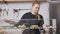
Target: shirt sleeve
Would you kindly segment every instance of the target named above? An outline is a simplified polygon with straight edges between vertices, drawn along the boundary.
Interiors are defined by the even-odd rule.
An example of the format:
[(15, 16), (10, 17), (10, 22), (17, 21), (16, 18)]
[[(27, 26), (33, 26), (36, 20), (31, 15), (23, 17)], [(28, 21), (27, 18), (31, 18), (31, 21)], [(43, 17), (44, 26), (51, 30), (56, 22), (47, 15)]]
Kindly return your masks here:
[(43, 26), (44, 22), (43, 17), (41, 16), (39, 17), (41, 18), (39, 22), (38, 20), (38, 24), (41, 28)]

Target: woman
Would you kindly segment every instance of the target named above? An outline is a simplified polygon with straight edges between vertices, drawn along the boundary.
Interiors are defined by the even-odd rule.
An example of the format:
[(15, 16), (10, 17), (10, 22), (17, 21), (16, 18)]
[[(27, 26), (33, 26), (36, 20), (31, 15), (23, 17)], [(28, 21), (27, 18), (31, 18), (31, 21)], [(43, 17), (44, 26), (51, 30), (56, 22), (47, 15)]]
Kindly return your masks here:
[(29, 27), (34, 28), (32, 29), (25, 29), (22, 34), (40, 34), (40, 33), (39, 29), (34, 29), (35, 28), (42, 27), (42, 26), (44, 23), (42, 15), (40, 15), (38, 14), (40, 7), (40, 3), (37, 1), (36, 1), (32, 3), (32, 11), (27, 13), (23, 15), (21, 19), (15, 26), (18, 27), (18, 26), (23, 27)]

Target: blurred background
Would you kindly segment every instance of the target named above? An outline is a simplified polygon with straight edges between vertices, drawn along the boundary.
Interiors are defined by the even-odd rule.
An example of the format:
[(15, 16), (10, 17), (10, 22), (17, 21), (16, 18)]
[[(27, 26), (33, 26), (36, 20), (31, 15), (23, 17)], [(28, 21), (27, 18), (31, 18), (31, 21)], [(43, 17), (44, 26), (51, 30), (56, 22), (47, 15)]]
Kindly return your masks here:
[[(0, 26), (12, 26), (11, 24), (7, 23), (3, 20), (8, 19), (9, 20), (9, 19), (13, 21), (16, 21), (16, 24), (21, 18), (23, 14), (27, 13), (26, 13), (31, 11), (32, 3), (33, 1), (36, 1), (36, 0), (0, 0), (0, 22), (1, 23)], [(44, 17), (44, 23), (45, 23), (51, 26), (49, 28), (45, 28), (45, 25), (44, 28), (45, 28), (46, 32), (45, 34), (60, 34), (60, 27), (59, 26), (60, 26), (60, 0), (37, 0), (37, 1), (40, 1), (42, 3), (40, 4), (40, 10), (39, 10), (39, 14), (41, 14)], [(8, 34), (6, 33), (7, 31), (10, 31), (11, 29), (7, 29), (5, 30), (5, 34)], [(3, 28), (3, 27), (0, 27)], [(13, 28), (12, 29), (13, 29)], [(15, 31), (15, 30), (14, 31)], [(13, 33), (12, 33), (13, 34)]]

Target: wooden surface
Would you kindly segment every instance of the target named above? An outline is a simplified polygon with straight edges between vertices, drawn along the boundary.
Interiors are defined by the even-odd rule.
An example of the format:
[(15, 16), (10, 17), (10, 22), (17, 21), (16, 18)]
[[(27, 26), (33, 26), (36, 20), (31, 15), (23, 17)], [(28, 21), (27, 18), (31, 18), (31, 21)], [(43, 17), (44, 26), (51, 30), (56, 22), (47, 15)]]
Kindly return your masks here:
[(3, 0), (0, 0), (0, 2), (3, 2)]
[(0, 0), (0, 1), (4, 1), (2, 0)]
[[(3, 0), (5, 1), (1, 0), (0, 1), (1, 2), (5, 2), (3, 1), (8, 2), (32, 2), (36, 0), (5, 0)], [(48, 0), (38, 0), (36, 1), (45, 2)]]
[[(11, 2), (32, 2), (36, 0), (6, 0), (4, 1)], [(46, 2), (48, 0), (38, 0), (36, 1)]]
[[(7, 1), (36, 1), (34, 0), (4, 0)], [(45, 0), (36, 0), (39, 1), (47, 1)]]

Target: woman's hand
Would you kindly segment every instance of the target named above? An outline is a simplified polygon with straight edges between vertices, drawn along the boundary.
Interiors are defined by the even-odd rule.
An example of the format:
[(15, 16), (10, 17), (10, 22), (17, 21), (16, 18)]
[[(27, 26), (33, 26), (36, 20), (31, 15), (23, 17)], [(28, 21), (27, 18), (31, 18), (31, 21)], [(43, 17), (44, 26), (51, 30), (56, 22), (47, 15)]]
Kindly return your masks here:
[(51, 26), (47, 23), (44, 23), (43, 26), (47, 27)]

